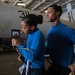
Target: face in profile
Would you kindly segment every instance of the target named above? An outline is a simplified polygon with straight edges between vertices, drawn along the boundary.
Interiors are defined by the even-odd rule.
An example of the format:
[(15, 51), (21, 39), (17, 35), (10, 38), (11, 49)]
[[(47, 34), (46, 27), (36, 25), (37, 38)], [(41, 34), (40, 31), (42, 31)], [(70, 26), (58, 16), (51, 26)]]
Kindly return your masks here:
[(59, 13), (55, 11), (53, 7), (49, 7), (47, 10), (46, 15), (48, 19), (49, 22), (54, 22), (58, 17), (57, 13)]
[(25, 34), (29, 34), (31, 31), (31, 26), (30, 26), (25, 23), (23, 22), (25, 21), (21, 21), (21, 26), (22, 30)]

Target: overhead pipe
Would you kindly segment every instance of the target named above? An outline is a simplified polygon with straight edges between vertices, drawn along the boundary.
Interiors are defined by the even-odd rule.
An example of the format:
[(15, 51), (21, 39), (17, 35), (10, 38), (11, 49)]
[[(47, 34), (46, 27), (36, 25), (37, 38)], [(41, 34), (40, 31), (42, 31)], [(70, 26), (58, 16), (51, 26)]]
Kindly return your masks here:
[(41, 2), (36, 5), (36, 6), (32, 8), (32, 10), (36, 9), (36, 8), (46, 1), (47, 0), (42, 0)]
[(55, 1), (52, 3), (51, 3), (39, 11), (37, 12), (41, 12), (47, 8), (51, 5), (58, 2), (59, 1), (61, 0), (57, 0)]

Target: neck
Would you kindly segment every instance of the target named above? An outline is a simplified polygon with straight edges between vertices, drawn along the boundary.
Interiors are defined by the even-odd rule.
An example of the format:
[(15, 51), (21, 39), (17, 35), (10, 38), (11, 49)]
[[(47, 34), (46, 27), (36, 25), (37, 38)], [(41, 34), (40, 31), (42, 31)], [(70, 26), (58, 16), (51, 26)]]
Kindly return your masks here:
[(56, 19), (53, 23), (52, 21), (52, 26), (56, 26), (60, 21), (60, 19)]
[(32, 33), (36, 31), (38, 28), (36, 26), (32, 31)]

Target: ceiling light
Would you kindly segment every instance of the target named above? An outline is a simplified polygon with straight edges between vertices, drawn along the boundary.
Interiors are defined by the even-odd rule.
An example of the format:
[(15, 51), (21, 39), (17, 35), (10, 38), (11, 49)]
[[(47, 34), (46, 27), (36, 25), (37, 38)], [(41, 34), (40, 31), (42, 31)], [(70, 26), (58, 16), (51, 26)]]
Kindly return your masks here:
[(47, 13), (47, 10), (44, 12)]
[(25, 6), (27, 4), (23, 3), (17, 3), (18, 6)]

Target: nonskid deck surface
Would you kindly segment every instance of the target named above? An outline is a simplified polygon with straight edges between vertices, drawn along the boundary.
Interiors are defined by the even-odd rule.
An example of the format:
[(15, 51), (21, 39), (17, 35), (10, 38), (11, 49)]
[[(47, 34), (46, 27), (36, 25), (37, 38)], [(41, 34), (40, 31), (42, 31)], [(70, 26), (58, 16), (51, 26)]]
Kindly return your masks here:
[[(17, 58), (18, 56), (17, 52), (15, 51), (0, 51), (0, 75), (20, 75), (18, 69), (23, 63), (19, 62)], [(46, 69), (49, 67), (50, 63), (45, 59), (45, 63)]]
[(19, 75), (18, 68), (23, 64), (17, 60), (18, 55), (16, 51), (11, 51), (7, 52), (0, 52), (0, 75)]

